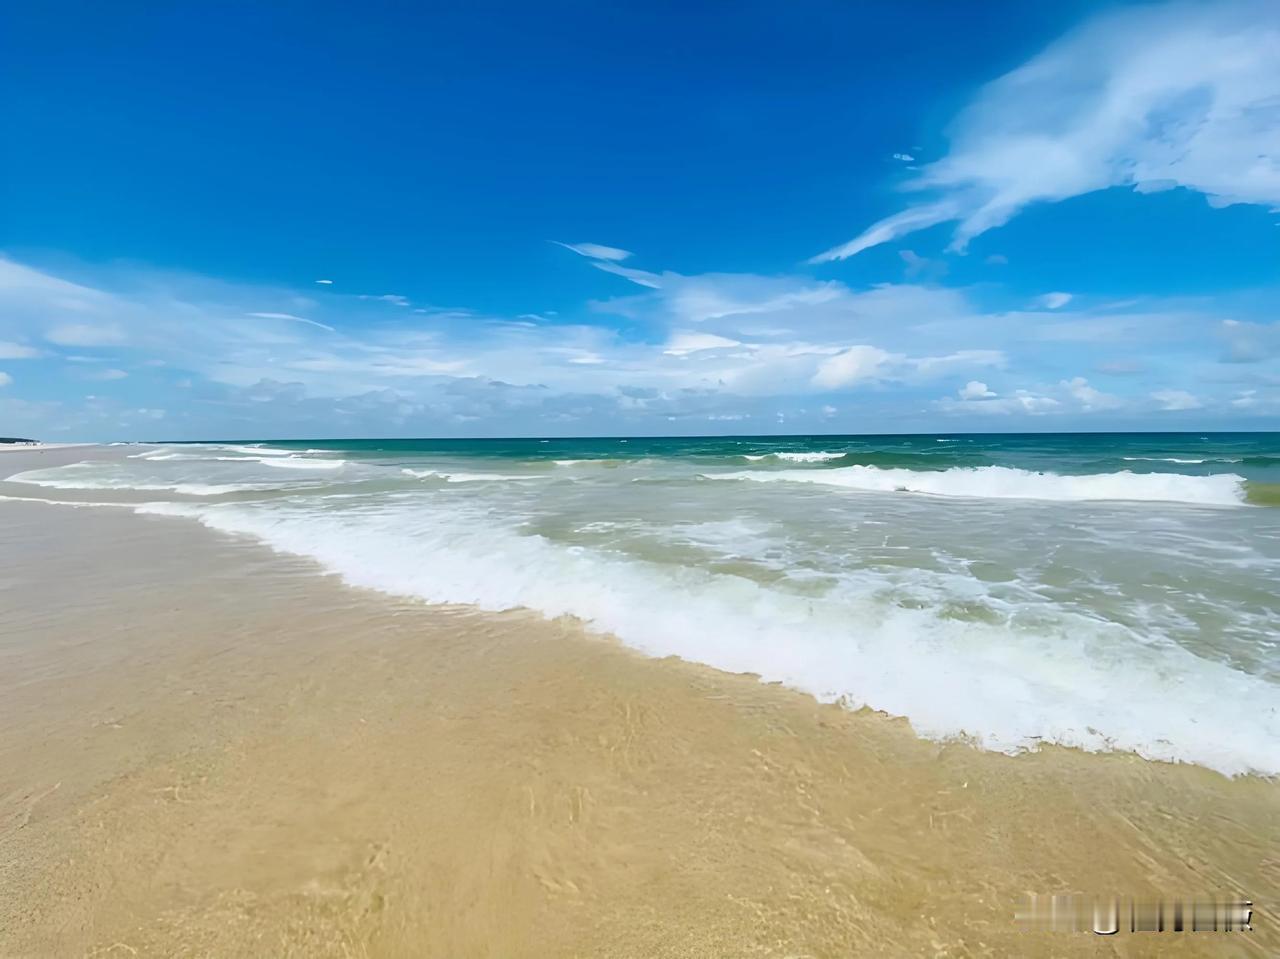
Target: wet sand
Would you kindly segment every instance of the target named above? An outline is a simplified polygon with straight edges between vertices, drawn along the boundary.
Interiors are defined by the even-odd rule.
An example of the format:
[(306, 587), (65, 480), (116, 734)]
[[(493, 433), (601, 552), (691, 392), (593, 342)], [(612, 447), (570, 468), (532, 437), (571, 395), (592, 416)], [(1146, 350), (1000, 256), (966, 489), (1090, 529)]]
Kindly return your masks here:
[[(917, 740), (904, 721), (818, 704), (807, 696), (677, 660), (647, 660), (570, 622), (412, 603), (349, 587), (311, 565), (179, 520), (116, 510), (0, 502), (0, 956), (902, 956), (1273, 955), (1280, 951), (1275, 900), (1280, 888), (1280, 784), (1137, 759), (1056, 749), (1014, 758)], [(1023, 892), (1075, 892), (1147, 896), (1240, 894), (1257, 902), (1254, 933), (1099, 936), (1019, 932), (1012, 916)]]

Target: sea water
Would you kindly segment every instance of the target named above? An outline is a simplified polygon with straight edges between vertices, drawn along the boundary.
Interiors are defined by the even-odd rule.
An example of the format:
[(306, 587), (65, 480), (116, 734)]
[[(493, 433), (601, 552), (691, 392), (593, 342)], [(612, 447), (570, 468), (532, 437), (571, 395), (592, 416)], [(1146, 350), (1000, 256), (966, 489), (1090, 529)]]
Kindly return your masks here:
[(905, 716), (922, 737), (964, 740), (1011, 753), (1049, 743), (1202, 764), (1226, 773), (1280, 774), (1280, 436), (1273, 434), (1041, 434), (993, 435), (307, 441), (148, 445), (114, 458), (20, 473), (3, 484), (4, 495), (117, 506), (184, 517), (315, 560), (355, 585), (429, 601), (572, 616), (650, 655), (670, 655), (778, 681), (828, 700)]

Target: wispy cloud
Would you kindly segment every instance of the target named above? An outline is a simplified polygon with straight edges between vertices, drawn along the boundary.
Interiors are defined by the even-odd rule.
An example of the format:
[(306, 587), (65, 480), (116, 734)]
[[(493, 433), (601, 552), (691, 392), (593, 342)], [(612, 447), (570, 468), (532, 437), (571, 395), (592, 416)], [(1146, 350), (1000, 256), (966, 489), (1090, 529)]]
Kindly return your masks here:
[(1280, 7), (1269, 0), (1236, 0), (1232, 2), (1147, 5), (1101, 14), (1060, 39), (1024, 65), (986, 86), (952, 124), (950, 153), (924, 167), (904, 188), (927, 198), (875, 223), (849, 242), (814, 257), (816, 263), (846, 258), (870, 247), (943, 222), (956, 221), (951, 249), (963, 250), (971, 239), (1008, 221), (1028, 206), (1119, 186), (1147, 192), (1183, 187), (1205, 195), (1213, 205), (1247, 204), (1280, 205)]
[(1072, 294), (1064, 292), (1050, 292), (1038, 297), (1036, 301), (1036, 305), (1049, 310), (1056, 310), (1070, 303), (1073, 298)]
[(555, 244), (587, 258), (599, 260), (614, 261), (621, 261), (629, 258), (633, 255), (630, 251), (595, 243), (567, 243), (559, 241), (551, 241)]
[(287, 313), (273, 312), (249, 312), (244, 315), (254, 318), (284, 320), (310, 325), (331, 332), (335, 332), (334, 327), (306, 318)]

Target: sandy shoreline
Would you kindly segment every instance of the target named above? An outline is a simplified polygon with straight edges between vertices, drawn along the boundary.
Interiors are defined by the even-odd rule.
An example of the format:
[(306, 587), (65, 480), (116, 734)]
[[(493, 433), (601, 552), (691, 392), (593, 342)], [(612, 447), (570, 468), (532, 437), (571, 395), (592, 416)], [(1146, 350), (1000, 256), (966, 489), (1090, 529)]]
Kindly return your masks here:
[[(1069, 937), (1017, 932), (1011, 916), (1021, 893), (1071, 891), (1148, 896), (1242, 893), (1258, 903), (1257, 932), (1229, 940), (1235, 954), (1274, 955), (1280, 870), (1280, 785), (1192, 768), (1056, 749), (1014, 758), (917, 740), (903, 721), (826, 706), (798, 693), (674, 660), (648, 660), (566, 622), (406, 602), (345, 586), (310, 565), (175, 519), (0, 500), (0, 589), (0, 955), (513, 955), (1223, 955), (1222, 937)], [(54, 463), (50, 449), (13, 470)]]

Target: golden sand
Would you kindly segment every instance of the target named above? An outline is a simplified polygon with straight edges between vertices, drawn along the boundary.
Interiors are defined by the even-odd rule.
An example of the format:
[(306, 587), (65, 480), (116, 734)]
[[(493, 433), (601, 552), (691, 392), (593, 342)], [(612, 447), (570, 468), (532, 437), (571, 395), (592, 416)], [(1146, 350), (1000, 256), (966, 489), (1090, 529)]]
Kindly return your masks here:
[[(1202, 769), (1054, 749), (1015, 758), (918, 740), (903, 721), (819, 704), (805, 695), (675, 660), (648, 660), (566, 622), (405, 602), (347, 587), (312, 566), (183, 522), (113, 510), (0, 503), (0, 956), (875, 956), (1274, 955), (1280, 952), (1275, 899), (1280, 887), (1280, 785), (1255, 779), (1230, 780)], [(1098, 936), (1019, 932), (1012, 916), (1023, 892), (1073, 892), (1153, 896), (1234, 893), (1257, 901), (1253, 933)]]

